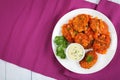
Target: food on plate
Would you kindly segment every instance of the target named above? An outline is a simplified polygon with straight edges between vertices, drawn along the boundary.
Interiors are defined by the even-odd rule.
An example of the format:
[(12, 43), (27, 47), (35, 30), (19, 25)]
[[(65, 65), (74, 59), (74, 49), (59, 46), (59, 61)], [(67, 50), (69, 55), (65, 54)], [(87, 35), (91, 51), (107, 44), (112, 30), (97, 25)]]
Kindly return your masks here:
[(111, 40), (109, 35), (105, 35), (101, 34), (102, 35), (99, 35), (97, 39), (96, 38), (93, 45), (93, 49), (97, 52), (101, 54), (105, 54), (107, 50), (107, 48), (109, 48)]
[(54, 40), (55, 44), (57, 45), (56, 50), (56, 55), (63, 59), (67, 58), (66, 57), (64, 49), (67, 47), (68, 43), (64, 37), (62, 36), (56, 36)]
[(73, 42), (73, 40), (71, 32), (73, 32), (73, 30), (70, 24), (64, 24), (62, 27), (62, 33), (64, 33), (63, 36), (65, 37), (67, 41), (72, 42)]
[(95, 33), (103, 34), (107, 34), (108, 35), (109, 34), (108, 27), (106, 23), (100, 19), (96, 18), (91, 18), (90, 23), (89, 21), (90, 25), (90, 26)]
[(80, 44), (86, 49), (87, 48), (91, 48), (92, 46), (93, 38), (91, 38), (87, 35), (83, 33), (78, 33), (75, 38), (75, 42)]
[(85, 14), (81, 14), (73, 18), (72, 22), (74, 30), (78, 31), (79, 32), (85, 31), (87, 29), (89, 20), (90, 19), (90, 15)]
[(84, 68), (88, 69), (95, 65), (95, 64), (97, 61), (98, 57), (96, 53), (94, 52), (96, 51), (90, 51), (86, 53), (84, 59), (79, 62), (80, 66)]
[[(98, 57), (96, 53), (103, 54), (105, 54), (110, 45), (111, 41), (110, 33), (108, 27), (108, 25), (102, 20), (87, 14), (79, 14), (68, 21), (68, 23), (62, 25), (61, 32), (62, 32), (62, 36), (56, 36), (54, 41), (57, 46), (56, 49), (56, 55), (60, 57), (61, 59), (65, 59), (67, 55), (67, 58), (74, 61), (78, 61), (81, 67), (88, 69), (95, 65), (95, 64), (97, 61)], [(90, 49), (86, 54), (84, 49)], [(68, 45), (69, 43), (69, 47)], [(66, 49), (66, 53), (65, 51)]]
[(83, 59), (85, 54), (85, 50), (84, 49), (80, 44), (76, 43), (72, 43), (67, 47), (66, 52), (66, 54), (68, 58), (69, 59), (73, 61), (79, 61)]
[(103, 21), (102, 20), (97, 18), (98, 17), (92, 17), (91, 15), (85, 14), (80, 14), (74, 17), (74, 18), (69, 20), (68, 23), (64, 24), (62, 27), (62, 34), (69, 43), (78, 43), (82, 45), (85, 49), (91, 49), (89, 48), (95, 49), (93, 50), (101, 54), (105, 54), (110, 45), (111, 39), (110, 40), (110, 35), (107, 24)]

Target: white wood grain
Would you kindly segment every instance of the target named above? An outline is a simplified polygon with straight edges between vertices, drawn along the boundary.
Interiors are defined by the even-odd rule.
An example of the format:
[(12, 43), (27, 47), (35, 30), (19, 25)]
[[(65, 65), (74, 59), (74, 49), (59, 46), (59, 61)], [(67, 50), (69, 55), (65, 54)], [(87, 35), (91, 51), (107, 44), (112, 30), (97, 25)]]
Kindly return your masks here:
[(45, 76), (44, 75), (33, 72), (32, 73), (32, 80), (54, 80), (56, 79)]
[(110, 1), (120, 4), (120, 0), (107, 0)]
[(0, 80), (5, 80), (5, 61), (1, 60), (0, 61)]
[(7, 62), (6, 65), (6, 80), (31, 80), (31, 71), (17, 66), (13, 64)]
[(91, 2), (97, 4), (98, 4), (100, 0), (87, 0), (85, 1)]

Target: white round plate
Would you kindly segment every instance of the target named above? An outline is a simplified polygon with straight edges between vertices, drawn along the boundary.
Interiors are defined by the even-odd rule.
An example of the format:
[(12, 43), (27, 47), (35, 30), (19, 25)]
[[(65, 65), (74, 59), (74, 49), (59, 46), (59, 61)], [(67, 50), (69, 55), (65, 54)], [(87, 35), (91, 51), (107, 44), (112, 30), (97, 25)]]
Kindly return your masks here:
[[(82, 8), (81, 9), (77, 9), (69, 12), (62, 17), (57, 23), (53, 31), (52, 38), (52, 48), (55, 55), (55, 56), (60, 63), (62, 65), (67, 69), (73, 72), (81, 74), (88, 74), (96, 72), (101, 70), (107, 66), (110, 62), (114, 56), (116, 51), (117, 45), (117, 38), (116, 31), (113, 24), (112, 23), (105, 15), (100, 12), (97, 11), (92, 9)], [(69, 20), (78, 15), (79, 14), (88, 14), (93, 16), (94, 17), (99, 17), (97, 18), (101, 19), (106, 22), (109, 28), (109, 30), (111, 38), (111, 43), (109, 49), (108, 49), (106, 54), (103, 55), (99, 54), (98, 55), (98, 60), (94, 66), (89, 69), (85, 69), (80, 66), (78, 62), (73, 62), (69, 60), (66, 58), (67, 59), (62, 59), (56, 55), (56, 46), (54, 42), (55, 36), (59, 36), (62, 35), (61, 30), (61, 26), (66, 23), (68, 23)]]

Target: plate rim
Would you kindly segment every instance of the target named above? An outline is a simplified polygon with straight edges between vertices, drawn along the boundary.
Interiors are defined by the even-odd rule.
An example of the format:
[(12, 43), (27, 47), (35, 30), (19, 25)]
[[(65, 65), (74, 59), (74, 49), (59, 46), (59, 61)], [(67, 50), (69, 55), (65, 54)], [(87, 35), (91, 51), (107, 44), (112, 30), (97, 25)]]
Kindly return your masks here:
[[(52, 49), (55, 57), (60, 64), (66, 69), (75, 73), (82, 74), (88, 74), (95, 73), (102, 70), (103, 69), (110, 64), (114, 57), (117, 49), (117, 43), (118, 43), (117, 39), (118, 41), (117, 37), (117, 33), (115, 27), (112, 22), (107, 16), (100, 12), (96, 10), (88, 8), (77, 8), (79, 9), (75, 9), (70, 11), (66, 13), (59, 19), (54, 27), (52, 34), (51, 42), (52, 44)], [(56, 53), (53, 49), (53, 44), (55, 44), (54, 41), (53, 36), (55, 29), (59, 22), (59, 21), (63, 19), (64, 17), (65, 16), (73, 12), (78, 11), (80, 10), (89, 10), (93, 12), (96, 12), (103, 15), (112, 25), (112, 27), (113, 27), (115, 32), (116, 42), (114, 53), (110, 61), (102, 68), (96, 71), (85, 73), (81, 73), (75, 72), (67, 68), (60, 62), (58, 58), (59, 58), (56, 54)], [(80, 14), (82, 14), (81, 12)], [(85, 12), (84, 14), (86, 14)], [(87, 12), (87, 14), (88, 14), (88, 13)], [(93, 16), (93, 15), (92, 14), (92, 16)], [(72, 18), (73, 18), (73, 17), (72, 16)], [(98, 16), (98, 18), (99, 18), (99, 17)], [(70, 18), (69, 17), (69, 19), (70, 19)]]

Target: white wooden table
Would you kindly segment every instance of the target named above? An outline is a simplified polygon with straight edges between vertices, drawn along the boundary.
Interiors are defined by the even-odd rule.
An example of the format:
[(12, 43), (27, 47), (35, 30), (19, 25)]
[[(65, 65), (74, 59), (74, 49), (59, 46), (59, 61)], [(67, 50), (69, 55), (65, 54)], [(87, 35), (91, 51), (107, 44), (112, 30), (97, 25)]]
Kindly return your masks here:
[(0, 80), (55, 80), (55, 79), (42, 75), (31, 71), (20, 67), (15, 65), (2, 60), (0, 60)]
[[(5, 61), (1, 60), (0, 61), (0, 80), (54, 80), (56, 79), (45, 76), (41, 74), (36, 73), (26, 69), (20, 67)], [(85, 0), (87, 1), (98, 4), (99, 2), (99, 0)], [(108, 0), (110, 1), (117, 2), (115, 3), (120, 3), (120, 0)]]

